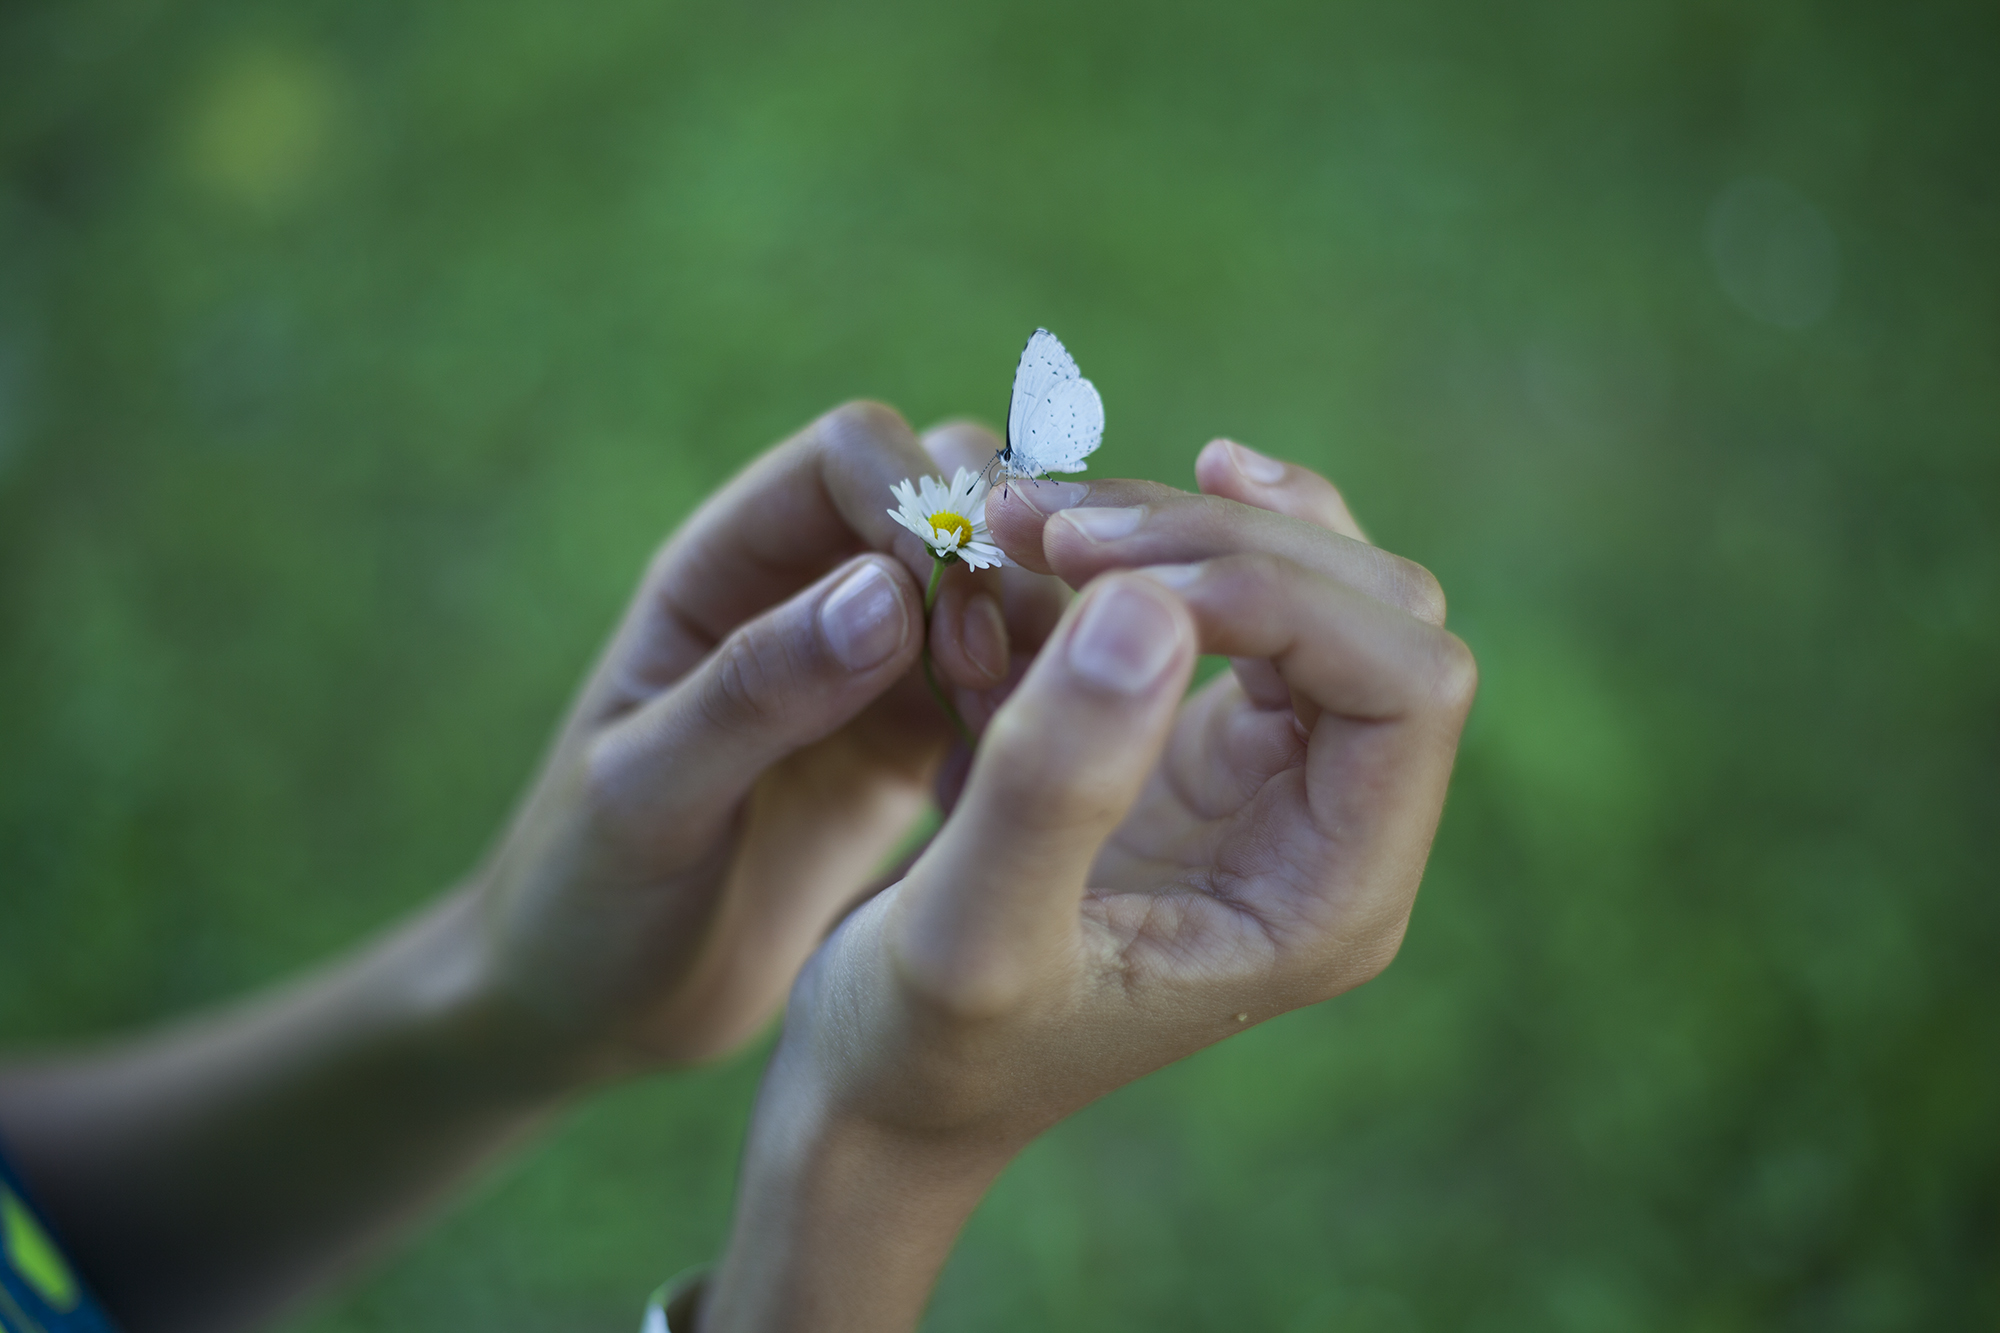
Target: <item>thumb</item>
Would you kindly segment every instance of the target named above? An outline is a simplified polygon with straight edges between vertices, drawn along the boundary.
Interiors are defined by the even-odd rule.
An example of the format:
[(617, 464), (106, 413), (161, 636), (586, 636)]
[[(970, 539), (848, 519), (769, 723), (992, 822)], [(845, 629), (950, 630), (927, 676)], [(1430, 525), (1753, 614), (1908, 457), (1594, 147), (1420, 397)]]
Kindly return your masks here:
[(674, 686), (605, 730), (592, 744), (587, 769), (601, 808), (655, 836), (680, 837), (695, 829), (703, 842), (713, 822), (728, 816), (766, 767), (842, 727), (910, 668), (921, 646), (922, 600), (909, 571), (891, 557), (870, 554), (853, 559), (787, 601), (741, 625)]
[(1117, 572), (1098, 578), (1073, 604), (1015, 693), (999, 711), (982, 739), (963, 796), (942, 831), (911, 871), (897, 900), (894, 939), (903, 976), (913, 987), (949, 1010), (969, 1016), (999, 1012), (1015, 1004), (1075, 939), (1078, 905), (1091, 867), (1108, 836), (1132, 809), (1163, 748), (1195, 658), (1195, 632), (1187, 608), (1149, 579)]

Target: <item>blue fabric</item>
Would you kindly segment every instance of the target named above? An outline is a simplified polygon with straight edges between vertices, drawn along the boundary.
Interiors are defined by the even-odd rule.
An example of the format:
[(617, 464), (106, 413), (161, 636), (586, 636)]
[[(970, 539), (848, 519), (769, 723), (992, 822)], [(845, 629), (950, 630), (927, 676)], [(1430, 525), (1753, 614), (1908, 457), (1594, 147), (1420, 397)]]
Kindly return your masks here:
[(46, 1222), (34, 1208), (22, 1183), (0, 1150), (0, 1329), (8, 1333), (116, 1333), (116, 1328), (88, 1292), (60, 1250)]

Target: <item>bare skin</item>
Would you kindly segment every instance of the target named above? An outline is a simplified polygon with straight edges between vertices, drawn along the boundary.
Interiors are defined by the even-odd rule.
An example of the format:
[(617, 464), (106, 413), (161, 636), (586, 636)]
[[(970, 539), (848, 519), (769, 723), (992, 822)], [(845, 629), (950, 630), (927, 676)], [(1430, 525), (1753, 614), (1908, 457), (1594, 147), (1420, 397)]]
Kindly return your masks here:
[[(929, 555), (885, 514), (892, 482), (991, 454), (990, 435), (950, 426), (920, 441), (889, 408), (859, 403), (831, 413), (751, 465), (664, 544), (493, 853), (462, 886), (374, 943), (273, 994), (100, 1050), (12, 1061), (0, 1074), (0, 1132), (93, 1286), (133, 1332), (252, 1328), (352, 1268), (447, 1191), (583, 1090), (610, 1078), (717, 1057), (763, 1028), (830, 923), (858, 897), (925, 803), (951, 734), (916, 673)], [(970, 704), (1009, 675), (1013, 646), (1030, 652), (1059, 612), (1052, 580), (977, 578), (961, 567), (946, 582), (930, 631), (941, 671)]]
[[(1014, 488), (989, 513), (1022, 568), (948, 575), (927, 629), (940, 671), (985, 737), (971, 773), (915, 673), (929, 556), (883, 513), (892, 481), (990, 457), (998, 442), (977, 427), (947, 427), (920, 440), (888, 409), (862, 403), (834, 412), (752, 465), (665, 544), (495, 850), (462, 886), (372, 944), (275, 993), (103, 1050), (15, 1062), (0, 1071), (0, 1131), (95, 1288), (133, 1331), (254, 1328), (358, 1265), (464, 1178), (592, 1085), (726, 1053), (767, 1023), (810, 955), (752, 1133), (735, 1234), (704, 1328), (912, 1327), (957, 1226), (1008, 1157), (1043, 1128), (1103, 1091), (1253, 1021), (1365, 980), (1395, 952), (1472, 682), (1429, 575), (1368, 546), (1327, 482), (1218, 443), (1196, 465), (1205, 498), (1136, 483)], [(963, 801), (901, 882), (871, 901), (871, 876), (935, 784)], [(1197, 644), (1239, 657), (1237, 676), (1178, 704)], [(1057, 511), (1064, 496), (1088, 510), (1143, 509), (1134, 531), (1115, 539)]]
[[(989, 503), (989, 524), (1013, 558), (1084, 589), (987, 731), (957, 809), (906, 877), (851, 915), (810, 961), (795, 989), (751, 1132), (732, 1241), (699, 1313), (700, 1333), (913, 1329), (958, 1229), (994, 1176), (1034, 1136), (1106, 1092), (1273, 1015), (1336, 995), (1375, 976), (1398, 951), (1434, 831), (1476, 675), (1468, 651), (1441, 627), (1443, 603), (1427, 573), (1368, 547), (1333, 487), (1313, 475), (1218, 441), (1196, 468), (1205, 497), (1137, 483), (1019, 487)], [(1183, 700), (1198, 649), (1236, 657), (1239, 670)]]

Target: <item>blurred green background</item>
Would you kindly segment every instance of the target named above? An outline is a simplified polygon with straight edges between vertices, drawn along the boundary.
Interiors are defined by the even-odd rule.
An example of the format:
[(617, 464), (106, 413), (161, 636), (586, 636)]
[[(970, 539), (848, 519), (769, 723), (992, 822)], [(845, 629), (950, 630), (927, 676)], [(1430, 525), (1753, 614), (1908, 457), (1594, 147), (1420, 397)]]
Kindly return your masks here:
[[(2000, 876), (2000, 537), (2000, 15), (1991, 4), (1605, 0), (1347, 5), (604, 3), (16, 1), (0, 12), (0, 1041), (15, 1048), (124, 1028), (255, 987), (360, 939), (453, 880), (481, 853), (653, 543), (748, 456), (840, 399), (880, 396), (920, 422), (967, 411), (997, 420), (1024, 334), (1054, 327), (1103, 391), (1111, 425), (1092, 471), (1186, 481), (1198, 446), (1223, 432), (1328, 471), (1379, 540), (1436, 570), (1485, 677), (1431, 871), (1401, 960), (1357, 994), (1265, 1025), (1092, 1107), (1025, 1155), (973, 1221), (933, 1305), (935, 1330), (1843, 1330), (2000, 1327)], [(652, 1283), (716, 1250), (760, 1052), (725, 1067), (625, 1088), (582, 1109), (379, 1270), (295, 1321), (295, 1331), (630, 1329)]]

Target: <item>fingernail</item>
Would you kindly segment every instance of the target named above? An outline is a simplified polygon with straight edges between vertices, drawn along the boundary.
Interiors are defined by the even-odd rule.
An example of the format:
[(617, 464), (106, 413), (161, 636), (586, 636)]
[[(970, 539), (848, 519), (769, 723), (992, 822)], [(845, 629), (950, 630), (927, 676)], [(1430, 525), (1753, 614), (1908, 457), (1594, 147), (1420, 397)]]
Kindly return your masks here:
[(1274, 485), (1285, 480), (1287, 469), (1284, 463), (1268, 457), (1241, 444), (1231, 441), (1228, 445), (1237, 469), (1244, 477), (1257, 484)]
[(1027, 506), (1045, 517), (1081, 504), (1090, 492), (1090, 484), (1041, 480), (1016, 481), (1003, 482), (1001, 489), (1022, 500)]
[(1176, 590), (1184, 588), (1194, 583), (1201, 577), (1204, 567), (1199, 563), (1150, 566), (1134, 571)]
[(997, 681), (1005, 678), (1008, 668), (1007, 633), (999, 604), (989, 594), (979, 593), (970, 598), (965, 607), (962, 642), (967, 656), (990, 679)]
[(871, 559), (843, 580), (822, 602), (818, 619), (831, 653), (848, 669), (859, 672), (876, 666), (902, 646), (907, 630), (906, 613), (894, 584), (879, 564)]
[(1121, 507), (1117, 508), (1086, 508), (1069, 510), (1062, 516), (1087, 539), (1096, 542), (1116, 540), (1127, 536), (1136, 530), (1144, 517), (1144, 509), (1139, 507)]
[(1177, 654), (1176, 624), (1168, 608), (1154, 597), (1123, 581), (1103, 588), (1094, 595), (1071, 634), (1066, 655), (1072, 670), (1084, 680), (1117, 693), (1136, 696), (1154, 685)]

